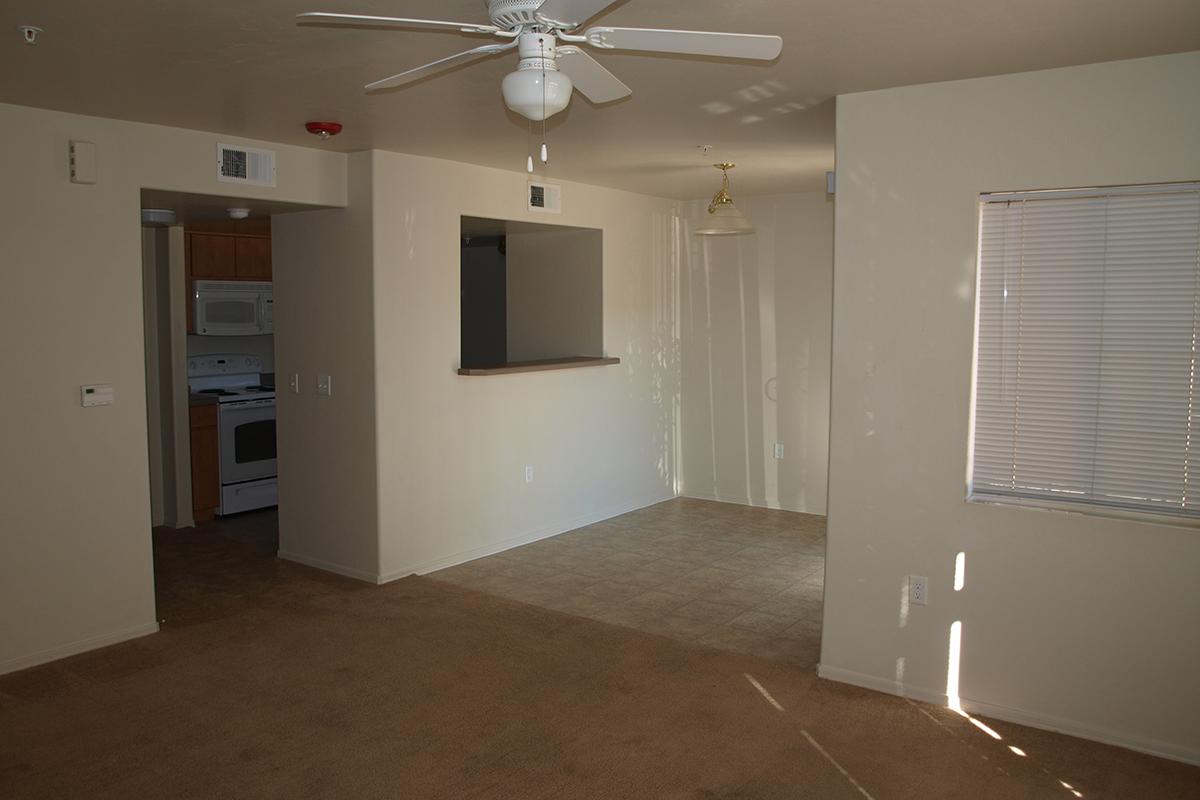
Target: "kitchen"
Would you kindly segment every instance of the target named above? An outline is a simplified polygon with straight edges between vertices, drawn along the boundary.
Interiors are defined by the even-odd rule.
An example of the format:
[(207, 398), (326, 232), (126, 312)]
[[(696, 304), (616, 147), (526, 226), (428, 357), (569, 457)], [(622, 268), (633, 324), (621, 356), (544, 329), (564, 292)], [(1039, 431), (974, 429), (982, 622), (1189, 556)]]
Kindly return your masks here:
[(232, 218), (231, 222), (217, 221), (185, 227), (185, 261), (190, 289), (187, 375), (189, 392), (193, 512), (195, 522), (278, 505), (276, 447), (270, 218)]
[(278, 502), (271, 237), (270, 209), (216, 208), (230, 203), (220, 198), (143, 197), (164, 207), (143, 210), (144, 248), (154, 252), (144, 257), (147, 301), (147, 392), (152, 496), (158, 499), (153, 522), (173, 529), (214, 524), (214, 532), (253, 542), (274, 551), (278, 535), (275, 508)]

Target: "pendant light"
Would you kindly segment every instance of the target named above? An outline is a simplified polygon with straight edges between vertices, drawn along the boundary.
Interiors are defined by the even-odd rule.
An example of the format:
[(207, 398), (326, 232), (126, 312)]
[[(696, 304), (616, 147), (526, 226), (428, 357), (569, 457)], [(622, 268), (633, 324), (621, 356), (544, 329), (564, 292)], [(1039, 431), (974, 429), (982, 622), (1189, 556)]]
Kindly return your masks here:
[(695, 235), (710, 236), (744, 235), (756, 232), (754, 227), (742, 212), (736, 207), (730, 194), (730, 185), (728, 171), (736, 166), (728, 162), (712, 165), (723, 172), (722, 187), (709, 204), (707, 216), (695, 231)]

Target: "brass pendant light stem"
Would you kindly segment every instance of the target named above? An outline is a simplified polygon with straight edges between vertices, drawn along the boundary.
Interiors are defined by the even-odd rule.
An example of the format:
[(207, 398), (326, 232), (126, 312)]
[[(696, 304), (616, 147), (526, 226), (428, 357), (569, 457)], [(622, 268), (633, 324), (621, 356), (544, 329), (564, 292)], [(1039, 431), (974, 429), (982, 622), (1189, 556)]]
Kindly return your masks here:
[(730, 192), (730, 183), (728, 174), (728, 170), (736, 166), (734, 163), (725, 162), (712, 165), (716, 168), (721, 170), (723, 174), (723, 180), (722, 187), (714, 197), (708, 208), (710, 214), (715, 213), (716, 209), (724, 205), (732, 205), (733, 201)]

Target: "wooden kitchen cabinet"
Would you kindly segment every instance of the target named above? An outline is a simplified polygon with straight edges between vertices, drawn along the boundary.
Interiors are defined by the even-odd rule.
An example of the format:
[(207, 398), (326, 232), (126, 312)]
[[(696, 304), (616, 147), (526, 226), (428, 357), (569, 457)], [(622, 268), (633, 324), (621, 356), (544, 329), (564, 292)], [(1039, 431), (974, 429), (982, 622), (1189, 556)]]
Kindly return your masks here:
[(228, 279), (232, 280), (237, 279), (236, 266), (236, 251), (238, 238), (229, 235), (192, 233), (190, 239), (189, 277), (193, 279)]
[(237, 278), (242, 280), (263, 281), (272, 281), (271, 254), (271, 242), (270, 238), (248, 237), (235, 237), (235, 269)]
[(190, 412), (191, 473), (194, 520), (198, 523), (211, 520), (220, 504), (219, 448), (216, 404), (191, 405)]

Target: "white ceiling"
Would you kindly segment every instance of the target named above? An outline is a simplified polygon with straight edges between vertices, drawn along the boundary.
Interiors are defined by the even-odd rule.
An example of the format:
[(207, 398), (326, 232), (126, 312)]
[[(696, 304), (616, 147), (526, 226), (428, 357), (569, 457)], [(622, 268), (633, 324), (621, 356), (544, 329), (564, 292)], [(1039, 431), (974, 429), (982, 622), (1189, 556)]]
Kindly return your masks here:
[[(879, 88), (1200, 49), (1200, 0), (621, 0), (598, 21), (613, 25), (781, 34), (784, 52), (776, 62), (728, 62), (610, 52), (597, 57), (635, 90), (631, 98), (597, 108), (579, 96), (551, 122), (551, 176), (670, 197), (695, 198), (712, 194), (720, 178), (707, 165), (717, 160), (735, 160), (734, 195), (820, 189), (823, 172), (833, 166), (834, 95)], [(486, 22), (485, 0), (252, 0), (81, 2), (77, 0), (7, 0), (0, 10), (0, 101), (350, 151), (376, 147), (521, 171), (527, 154), (527, 122), (504, 109), (498, 83), (516, 64), (515, 54), (493, 57), (402, 89), (368, 96), (361, 89), (365, 83), (487, 42), (489, 38), (437, 32), (299, 27), (293, 15), (310, 9)], [(312, 119), (342, 121), (346, 132), (321, 146), (302, 127)], [(15, 28), (24, 23), (47, 29), (36, 46), (25, 45)], [(707, 158), (696, 149), (704, 143), (715, 147)]]

